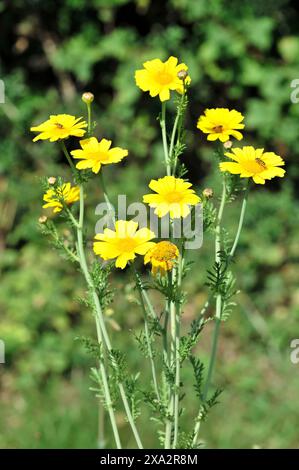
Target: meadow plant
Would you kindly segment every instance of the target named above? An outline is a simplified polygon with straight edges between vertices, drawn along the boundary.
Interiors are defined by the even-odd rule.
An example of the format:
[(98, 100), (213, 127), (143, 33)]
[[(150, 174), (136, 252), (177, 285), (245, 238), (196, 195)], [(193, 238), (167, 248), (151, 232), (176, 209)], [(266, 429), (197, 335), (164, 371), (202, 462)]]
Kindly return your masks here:
[[(122, 449), (122, 444), (115, 412), (120, 408), (124, 411), (137, 447), (142, 449), (145, 430), (138, 427), (138, 417), (145, 406), (149, 407), (151, 415), (157, 426), (157, 445), (166, 449), (197, 448), (201, 445), (200, 426), (218, 400), (221, 390), (211, 388), (221, 324), (231, 313), (237, 288), (232, 269), (243, 224), (251, 181), (261, 186), (274, 177), (284, 177), (283, 160), (277, 154), (248, 146), (239, 147), (236, 142), (242, 140), (245, 126), (241, 112), (224, 108), (208, 108), (198, 119), (197, 127), (215, 147), (215, 162), (223, 178), (219, 205), (217, 188), (202, 188), (198, 195), (187, 178), (188, 170), (180, 160), (185, 148), (184, 118), (188, 104), (188, 92), (191, 82), (187, 66), (171, 56), (166, 62), (156, 59), (145, 62), (142, 69), (136, 71), (135, 78), (138, 87), (161, 102), (160, 122), (165, 172), (149, 182), (150, 193), (143, 196), (143, 203), (150, 207), (160, 222), (167, 220), (169, 224), (169, 236), (160, 238), (146, 223), (143, 227), (136, 219), (126, 220), (117, 217), (105, 185), (103, 170), (104, 165), (116, 164), (129, 155), (128, 150), (116, 146), (102, 136), (95, 136), (92, 115), (93, 93), (84, 93), (82, 99), (86, 106), (86, 120), (65, 114), (51, 115), (49, 119), (31, 130), (38, 133), (33, 141), (47, 140), (58, 144), (70, 167), (71, 181), (64, 181), (60, 176), (44, 179), (44, 208), (48, 211), (39, 218), (39, 226), (62, 255), (79, 267), (86, 282), (86, 296), (83, 300), (94, 315), (96, 338), (80, 338), (97, 363), (91, 372), (96, 394), (110, 421), (116, 447)], [(130, 269), (134, 281), (144, 325), (142, 332), (134, 332), (139, 351), (149, 362), (151, 381), (147, 384), (141, 383), (139, 371), (131, 371), (124, 352), (112, 343), (106, 312), (111, 301), (110, 273), (115, 269)], [(188, 261), (186, 235), (183, 230), (179, 238), (175, 236), (175, 226), (188, 217), (198, 218), (196, 207), (200, 205), (203, 209), (203, 230), (214, 234), (215, 244), (207, 277), (207, 301), (183, 334), (181, 327), (187, 298), (184, 288), (184, 280), (197, 267)], [(89, 263), (90, 255), (86, 254), (91, 236), (90, 228), (85, 225), (85, 206), (88, 202), (88, 185), (91, 178), (98, 178), (107, 208), (106, 227), (93, 238), (93, 261)], [(194, 389), (199, 405), (187, 430), (182, 428), (181, 419), (188, 408), (188, 400), (181, 377), (183, 367), (191, 367), (194, 377)], [(223, 218), (226, 205), (237, 201), (242, 198), (239, 220), (233, 241), (229, 238), (223, 226)], [(210, 357), (206, 368), (198, 355), (198, 342), (208, 322), (214, 322)], [(57, 216), (72, 227), (73, 235), (67, 239), (56, 223)], [(156, 311), (151, 298), (154, 291), (158, 291), (164, 300), (160, 311)], [(166, 115), (168, 100), (175, 100), (176, 108), (174, 119)], [(135, 260), (142, 256), (144, 265), (150, 267), (146, 279)], [(81, 139), (74, 149), (67, 148), (68, 137)], [(193, 260), (201, 258), (198, 249), (192, 255)]]

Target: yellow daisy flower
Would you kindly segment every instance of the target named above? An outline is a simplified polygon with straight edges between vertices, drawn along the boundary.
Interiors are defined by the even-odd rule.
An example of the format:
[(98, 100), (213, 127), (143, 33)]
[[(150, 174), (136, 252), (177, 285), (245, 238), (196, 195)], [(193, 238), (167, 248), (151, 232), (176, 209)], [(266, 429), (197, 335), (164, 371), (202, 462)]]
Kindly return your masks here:
[(72, 204), (80, 199), (80, 188), (77, 186), (71, 187), (71, 183), (66, 183), (54, 189), (50, 189), (43, 195), (43, 200), (47, 203), (43, 205), (43, 208), (47, 208), (49, 207), (53, 208), (53, 212), (56, 213), (60, 212), (63, 208), (63, 202), (68, 205)]
[(251, 146), (246, 146), (242, 148), (234, 148), (229, 152), (224, 154), (228, 157), (235, 161), (233, 162), (223, 162), (219, 165), (222, 172), (228, 171), (232, 174), (238, 174), (242, 177), (252, 178), (255, 183), (260, 184), (265, 184), (265, 180), (269, 180), (275, 177), (283, 177), (285, 173), (285, 170), (279, 167), (286, 165), (281, 157), (272, 152), (264, 152), (264, 149), (256, 149)]
[[(178, 65), (178, 58), (171, 56), (167, 61), (163, 62), (159, 59), (154, 59), (143, 63), (144, 69), (138, 70), (135, 73), (135, 80), (137, 85), (141, 90), (146, 92), (148, 91), (151, 97), (156, 97), (158, 94), (161, 101), (161, 103), (170, 99), (170, 90), (176, 90), (177, 92), (182, 94), (184, 91), (184, 81), (177, 74), (183, 70), (187, 72), (188, 68), (184, 63)], [(190, 84), (191, 80), (189, 76), (185, 80), (185, 84)]]
[(65, 139), (71, 136), (81, 137), (87, 132), (83, 129), (87, 127), (87, 122), (81, 120), (82, 118), (77, 118), (74, 116), (66, 114), (60, 114), (58, 115), (51, 115), (49, 119), (41, 124), (37, 126), (29, 128), (32, 132), (41, 132), (33, 140), (34, 142), (38, 140), (50, 140), (50, 142), (56, 142), (54, 141)]
[(80, 170), (87, 169), (91, 168), (94, 173), (98, 173), (102, 165), (117, 163), (121, 160), (128, 155), (128, 151), (119, 147), (111, 148), (111, 140), (102, 139), (99, 143), (95, 137), (91, 137), (80, 141), (81, 149), (71, 151), (71, 155), (76, 159), (81, 159), (81, 161), (77, 163), (76, 168)]
[(246, 126), (242, 122), (244, 117), (241, 113), (235, 110), (230, 110), (226, 108), (215, 108), (211, 109), (206, 109), (203, 115), (200, 116), (196, 126), (204, 133), (208, 134), (207, 139), (210, 141), (214, 141), (218, 139), (222, 142), (228, 141), (231, 135), (238, 140), (242, 140), (243, 136), (237, 129), (242, 129)]
[(124, 269), (128, 262), (135, 259), (136, 254), (145, 255), (149, 249), (153, 247), (156, 243), (149, 241), (155, 238), (155, 234), (147, 228), (142, 228), (137, 231), (138, 223), (133, 221), (128, 221), (120, 220), (115, 223), (115, 230), (113, 230), (106, 228), (103, 233), (97, 234), (95, 237), (96, 242), (94, 242), (93, 249), (95, 253), (105, 260), (116, 258), (115, 266)]
[(172, 270), (175, 261), (179, 256), (179, 251), (176, 245), (170, 242), (166, 241), (161, 241), (152, 248), (147, 252), (144, 258), (144, 264), (151, 263), (152, 267), (151, 271), (153, 275), (157, 275), (158, 273), (161, 275), (165, 275), (166, 272)]
[(195, 191), (191, 188), (192, 184), (182, 179), (171, 176), (166, 176), (157, 180), (151, 180), (149, 187), (158, 194), (149, 194), (143, 196), (143, 202), (148, 203), (150, 207), (155, 208), (155, 213), (158, 217), (162, 217), (169, 213), (171, 218), (175, 218), (186, 217), (190, 212), (190, 206), (198, 204), (201, 200), (195, 193)]

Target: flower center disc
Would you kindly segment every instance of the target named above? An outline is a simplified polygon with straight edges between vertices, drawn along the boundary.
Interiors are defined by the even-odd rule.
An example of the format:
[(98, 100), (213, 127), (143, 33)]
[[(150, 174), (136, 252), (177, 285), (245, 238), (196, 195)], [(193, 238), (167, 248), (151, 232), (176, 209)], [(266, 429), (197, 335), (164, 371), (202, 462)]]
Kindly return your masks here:
[(90, 159), (97, 161), (104, 162), (109, 160), (108, 153), (106, 152), (90, 152), (89, 155)]
[(216, 125), (212, 130), (216, 133), (222, 133), (223, 131), (223, 126), (221, 125)]
[(170, 203), (177, 203), (181, 202), (182, 198), (182, 196), (179, 192), (175, 191), (171, 191), (173, 192), (169, 192), (166, 196), (167, 201)]
[(133, 250), (136, 246), (136, 245), (135, 241), (131, 238), (124, 238), (120, 240), (119, 241), (119, 246), (123, 252), (129, 252)]
[(172, 81), (172, 77), (169, 73), (165, 72), (161, 72), (163, 73), (159, 73), (158, 78), (157, 76), (158, 80), (157, 80), (160, 84), (164, 85), (168, 84)]

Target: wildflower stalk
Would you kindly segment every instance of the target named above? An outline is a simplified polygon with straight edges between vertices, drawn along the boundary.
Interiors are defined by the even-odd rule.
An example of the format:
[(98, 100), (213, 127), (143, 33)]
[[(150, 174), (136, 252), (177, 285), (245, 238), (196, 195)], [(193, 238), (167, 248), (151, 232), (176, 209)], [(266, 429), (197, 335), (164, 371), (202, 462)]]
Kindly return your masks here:
[[(179, 415), (179, 398), (180, 376), (180, 357), (179, 353), (180, 343), (180, 324), (181, 306), (179, 301), (174, 301), (171, 299), (167, 299), (167, 307), (165, 315), (165, 323), (163, 335), (164, 355), (164, 359), (170, 368), (174, 370), (174, 382), (172, 388), (168, 383), (168, 395), (169, 399), (168, 410), (169, 418), (166, 420), (164, 445), (165, 449), (176, 448), (178, 439)], [(175, 176), (177, 163), (177, 155), (171, 169), (171, 164), (173, 157), (175, 139), (177, 136), (177, 146), (180, 142), (182, 123), (184, 111), (185, 95), (185, 89), (179, 103), (171, 135), (169, 150), (168, 149), (166, 132), (162, 133), (164, 152), (167, 151), (167, 158), (165, 157), (166, 162), (168, 162), (167, 171), (167, 175), (171, 175)], [(169, 282), (174, 289), (181, 290), (183, 258), (180, 257), (178, 268), (178, 272), (174, 271), (169, 276)], [(162, 103), (162, 109), (161, 128), (165, 118), (165, 103)], [(168, 351), (169, 347), (168, 342), (168, 320), (170, 323), (170, 351)], [(163, 142), (165, 138), (166, 144)]]
[[(213, 334), (211, 355), (209, 364), (207, 377), (204, 388), (202, 400), (205, 402), (207, 398), (215, 365), (217, 353), (221, 322), (222, 306), (222, 299), (221, 294), (218, 294), (216, 298), (216, 303), (215, 326)], [(248, 181), (245, 189), (242, 204), (237, 230), (233, 244), (229, 254), (229, 260), (233, 259), (239, 241), (244, 221), (248, 198), (249, 190), (249, 183)], [(217, 219), (215, 246), (215, 260), (219, 262), (219, 255), (217, 258), (217, 253), (219, 253), (221, 249), (221, 243), (220, 236), (221, 224), (225, 203), (226, 196), (225, 198), (226, 191), (225, 178), (223, 178), (223, 189), (221, 201)], [(200, 409), (195, 425), (194, 432), (193, 445), (196, 445), (201, 422), (201, 415), (202, 409)], [(209, 301), (206, 302), (207, 306), (209, 305)]]
[(74, 164), (71, 158), (64, 142), (64, 140), (61, 140), (60, 142), (61, 148), (72, 170), (75, 175), (76, 173), (76, 169)]
[[(142, 449), (143, 447), (138, 431), (135, 424), (126, 394), (125, 389), (123, 383), (119, 380), (118, 385), (120, 392), (121, 398), (123, 402), (126, 414), (133, 433), (137, 444), (138, 448)], [(103, 333), (105, 345), (111, 356), (112, 348), (110, 340), (105, 324), (103, 317), (101, 323), (101, 328)], [(106, 191), (105, 192), (105, 187), (102, 186), (103, 191), (106, 195), (105, 199), (108, 207), (112, 207), (110, 200)], [(100, 182), (104, 183), (103, 175)]]
[[(177, 447), (178, 436), (179, 418), (179, 399), (180, 377), (180, 333), (181, 311), (181, 305), (179, 301), (176, 302), (175, 319), (175, 381), (174, 404), (174, 427), (173, 450)], [(179, 292), (181, 290), (182, 278), (182, 272), (184, 260), (183, 252), (179, 259), (178, 267), (178, 271), (177, 288)]]
[(166, 124), (166, 103), (162, 101), (162, 108), (161, 112), (160, 123), (162, 134), (163, 147), (166, 170), (168, 177), (171, 173), (171, 170), (169, 160), (169, 156), (167, 139)]
[[(175, 325), (175, 308), (174, 304), (170, 301), (168, 301), (167, 313), (167, 317), (165, 318), (164, 339), (164, 355), (166, 359), (168, 366), (171, 368), (173, 364), (174, 357), (173, 351), (174, 345), (172, 340), (173, 334), (173, 325)], [(165, 430), (165, 434), (164, 449), (171, 449), (172, 422), (173, 418), (173, 396), (172, 389), (167, 381), (168, 387), (168, 415), (166, 422)], [(170, 350), (169, 352), (168, 335), (168, 323), (170, 319), (171, 341), (170, 346)]]
[(110, 219), (111, 217), (112, 222), (115, 223), (115, 214), (113, 206), (110, 201), (106, 188), (102, 169), (101, 169), (100, 173), (99, 173), (101, 185), (102, 187), (104, 198), (108, 208), (108, 215)]
[[(216, 297), (216, 303), (215, 326), (213, 333), (212, 346), (206, 381), (204, 387), (202, 399), (204, 403), (206, 401), (209, 388), (215, 363), (220, 329), (222, 308), (222, 297), (219, 292)], [(215, 232), (215, 262), (220, 263), (221, 241), (221, 224), (225, 205), (226, 197), (226, 186), (225, 177), (223, 177), (222, 184), (222, 193), (221, 200), (217, 216)], [(200, 407), (199, 415), (198, 413), (194, 430), (193, 445), (196, 445), (201, 422), (201, 414), (202, 410)]]
[(135, 282), (136, 286), (139, 296), (140, 303), (143, 311), (144, 317), (144, 327), (149, 358), (150, 362), (154, 387), (157, 399), (160, 403), (160, 395), (157, 378), (156, 370), (153, 353), (151, 343), (150, 333), (149, 329), (148, 320), (148, 316), (144, 300), (143, 292), (141, 288), (141, 285), (139, 277), (135, 269), (134, 270), (135, 278)]
[(184, 84), (184, 91), (182, 95), (181, 96), (177, 109), (177, 113), (175, 119), (173, 128), (170, 142), (169, 155), (170, 162), (173, 162), (172, 174), (175, 176), (178, 158), (178, 155), (175, 155), (175, 159), (173, 159), (174, 146), (176, 134), (177, 134), (177, 146), (180, 144), (182, 129), (184, 115), (185, 109), (186, 93), (186, 89)]
[(250, 186), (249, 184), (249, 180), (248, 179), (247, 185), (245, 189), (241, 210), (238, 227), (234, 242), (231, 250), (229, 254), (230, 258), (233, 258), (238, 244), (243, 225), (247, 204)]
[[(77, 225), (77, 242), (78, 254), (81, 268), (88, 286), (92, 294), (96, 316), (96, 326), (99, 345), (102, 346), (103, 342), (102, 328), (103, 316), (101, 307), (98, 296), (96, 292), (95, 287), (89, 272), (86, 259), (83, 242), (83, 233), (84, 211), (84, 193), (83, 184), (80, 187), (80, 203), (79, 222)], [(105, 400), (109, 415), (115, 439), (117, 448), (120, 449), (122, 448), (112, 404), (106, 371), (102, 359), (100, 362), (100, 371), (102, 379), (105, 398)]]

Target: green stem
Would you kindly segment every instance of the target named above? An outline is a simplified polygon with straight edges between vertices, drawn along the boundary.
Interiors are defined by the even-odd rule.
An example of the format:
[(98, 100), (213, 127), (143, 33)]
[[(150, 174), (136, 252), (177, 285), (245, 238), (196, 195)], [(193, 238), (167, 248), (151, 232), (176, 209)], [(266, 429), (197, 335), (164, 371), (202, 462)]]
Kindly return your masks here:
[[(219, 334), (220, 330), (221, 317), (222, 309), (222, 299), (221, 294), (217, 294), (216, 301), (216, 305), (215, 326), (213, 334), (212, 344), (212, 348), (208, 370), (207, 377), (204, 388), (203, 393), (203, 401), (206, 401), (207, 396), (211, 381), (216, 358)], [(225, 175), (223, 179), (222, 193), (221, 200), (216, 222), (215, 237), (215, 262), (220, 262), (221, 240), (221, 225), (224, 209), (226, 198), (226, 190)], [(194, 432), (193, 445), (196, 445), (197, 440), (201, 422), (200, 418), (201, 416), (201, 408), (196, 421)]]
[(160, 123), (162, 134), (163, 145), (164, 155), (166, 170), (168, 177), (171, 173), (171, 170), (169, 162), (168, 143), (167, 143), (166, 122), (166, 103), (162, 101), (162, 109), (161, 114)]
[[(92, 294), (96, 315), (96, 324), (99, 345), (103, 345), (103, 337), (101, 329), (102, 309), (96, 292), (95, 287), (89, 272), (85, 255), (83, 241), (84, 204), (84, 190), (82, 184), (80, 187), (80, 204), (79, 223), (77, 226), (77, 232), (78, 254), (81, 268), (88, 286)], [(112, 403), (106, 372), (103, 362), (100, 360), (100, 372), (101, 374), (106, 404), (108, 411), (115, 439), (117, 448), (122, 449)]]
[(150, 335), (148, 323), (147, 312), (144, 301), (143, 292), (140, 285), (140, 281), (137, 274), (136, 270), (134, 270), (135, 276), (135, 281), (139, 296), (141, 306), (143, 311), (144, 317), (144, 324), (146, 340), (147, 344), (148, 354), (150, 361), (152, 374), (153, 384), (154, 382), (154, 387), (158, 402), (159, 401), (160, 403), (160, 396), (158, 384), (157, 379), (156, 369), (155, 366), (153, 353), (151, 344), (151, 340)]
[[(125, 389), (122, 382), (119, 382), (118, 384), (121, 396), (127, 416), (130, 425), (135, 438), (137, 444), (140, 449), (144, 448), (143, 447), (138, 431), (135, 425), (131, 410), (129, 404), (126, 394)], [(104, 339), (105, 344), (109, 354), (111, 354), (112, 348), (109, 336), (106, 327), (103, 317), (102, 315), (100, 319), (100, 324)], [(103, 177), (101, 174), (101, 179), (103, 191), (105, 195), (106, 201), (109, 207), (112, 207), (107, 193), (105, 189)]]
[[(211, 356), (209, 365), (207, 378), (204, 389), (203, 394), (203, 402), (207, 399), (209, 389), (215, 364), (217, 352), (219, 335), (220, 332), (221, 320), (222, 301), (221, 296), (217, 295), (216, 302), (216, 307), (215, 326), (213, 335)], [(249, 183), (248, 181), (244, 194), (239, 220), (238, 227), (232, 248), (229, 255), (230, 260), (234, 256), (240, 237), (244, 221), (248, 198), (249, 190)], [(221, 205), (219, 211), (217, 221), (218, 231), (216, 228), (215, 253), (215, 260), (220, 248), (220, 225), (222, 218), (224, 208), (225, 200)], [(201, 410), (200, 410), (195, 427), (194, 434), (193, 444), (196, 444), (201, 423), (200, 418)], [(225, 192), (223, 190), (222, 196), (222, 201), (225, 197)], [(224, 186), (225, 188), (225, 181)]]
[[(172, 448), (176, 450), (178, 440), (179, 418), (179, 401), (180, 379), (180, 332), (181, 310), (181, 304), (178, 300), (176, 303), (175, 322), (175, 371), (176, 369), (175, 378), (175, 383), (174, 406), (174, 435)], [(182, 256), (180, 256), (178, 267), (177, 289), (180, 293), (182, 282), (182, 273), (184, 261), (183, 254), (183, 246), (182, 249)]]
[(244, 193), (244, 195), (241, 210), (238, 227), (234, 242), (232, 248), (230, 252), (230, 258), (233, 258), (234, 255), (237, 247), (242, 229), (244, 221), (245, 214), (247, 205), (249, 190), (250, 186), (249, 185), (249, 179)]
[[(168, 331), (169, 325), (171, 306), (171, 302), (167, 299), (165, 311), (164, 327), (163, 332), (163, 353), (164, 361), (167, 367), (171, 367), (171, 354), (169, 351)], [(172, 419), (169, 416), (166, 420), (165, 432), (164, 449), (170, 449), (171, 447)], [(166, 397), (169, 402), (168, 409), (167, 411), (170, 416), (171, 413), (171, 406), (172, 402), (171, 401), (172, 397), (170, 388), (167, 379), (165, 379), (166, 391)]]
[(64, 208), (68, 215), (71, 221), (75, 228), (78, 228), (79, 223), (75, 218), (70, 210), (66, 204), (64, 204)]
[(146, 291), (147, 290), (142, 289), (142, 293), (148, 309), (148, 311), (152, 318), (155, 320), (157, 319), (157, 313), (156, 313), (151, 301)]
[(69, 153), (67, 150), (66, 146), (64, 142), (64, 140), (63, 139), (60, 143), (62, 150), (73, 172), (76, 173), (77, 171)]
[[(174, 143), (176, 134), (177, 132), (177, 144), (179, 144), (181, 136), (181, 131), (183, 122), (183, 118), (184, 112), (183, 105), (185, 98), (185, 92), (184, 92), (181, 97), (178, 107), (172, 133), (171, 138), (169, 153), (169, 158), (172, 163), (173, 152), (174, 148)], [(173, 167), (172, 174), (175, 176), (178, 158), (176, 157), (173, 163)]]
[(103, 174), (103, 170), (101, 169), (99, 176), (103, 192), (104, 198), (108, 208), (108, 215), (110, 219), (111, 217), (112, 222), (115, 223), (115, 214), (113, 206), (110, 201), (106, 188), (104, 179)]
[(86, 103), (87, 107), (88, 120), (87, 125), (88, 123), (88, 129), (87, 134), (88, 132), (88, 137), (90, 137), (91, 133), (91, 103)]

